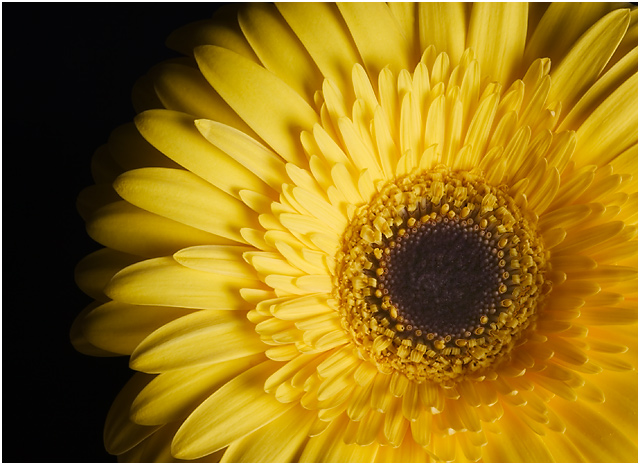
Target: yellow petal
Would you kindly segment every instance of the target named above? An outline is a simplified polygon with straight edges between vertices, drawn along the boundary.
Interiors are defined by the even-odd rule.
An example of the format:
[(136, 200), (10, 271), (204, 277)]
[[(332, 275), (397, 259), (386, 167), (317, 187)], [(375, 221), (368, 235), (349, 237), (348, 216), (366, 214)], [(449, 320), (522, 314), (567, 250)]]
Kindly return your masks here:
[(285, 2), (277, 4), (277, 8), (306, 49), (324, 76), (335, 82), (346, 97), (350, 98), (353, 94), (351, 83), (351, 75), (353, 64), (362, 62), (348, 29), (335, 5), (326, 3), (307, 3)]
[(487, 433), (488, 437), (488, 443), (483, 449), (483, 459), (487, 461), (496, 462), (552, 462), (553, 458), (541, 437), (526, 427), (518, 417), (517, 412), (512, 412), (510, 408), (505, 410), (504, 417), (501, 419), (499, 428), (500, 434)]
[[(200, 133), (212, 144), (227, 154), (261, 179), (278, 193), (283, 183), (289, 182), (285, 172), (285, 163), (281, 158), (263, 145), (243, 132), (217, 122), (209, 120), (197, 120), (195, 124)], [(253, 187), (246, 185), (247, 190)]]
[(637, 72), (607, 98), (587, 119), (580, 127), (577, 132), (578, 144), (576, 148), (576, 158), (580, 165), (596, 164), (599, 166), (603, 166), (619, 154), (637, 142), (638, 112), (638, 76)]
[(108, 248), (104, 248), (88, 255), (81, 260), (77, 265), (75, 269), (75, 281), (82, 291), (91, 297), (101, 302), (105, 302), (110, 299), (102, 292), (112, 277), (123, 268), (140, 260), (140, 257), (119, 252)]
[(335, 208), (329, 203), (322, 198), (307, 190), (296, 186), (293, 190), (293, 194), (296, 200), (308, 211), (319, 220), (324, 223), (327, 227), (339, 234), (343, 231), (346, 226), (346, 218)]
[(218, 9), (211, 20), (205, 20), (185, 25), (172, 33), (167, 40), (167, 45), (171, 48), (178, 51), (187, 56), (193, 56), (194, 48), (200, 45), (207, 44), (221, 46), (240, 54), (257, 63), (260, 63), (252, 48), (242, 33), (237, 20), (239, 5), (233, 4), (227, 4)]
[(636, 47), (625, 56), (601, 77), (580, 98), (563, 120), (558, 129), (561, 130), (578, 127), (604, 100), (627, 80), (638, 68), (638, 48)]
[(170, 158), (220, 189), (238, 198), (238, 190), (250, 188), (258, 192), (265, 192), (266, 187), (254, 174), (217, 148), (211, 145), (200, 133), (196, 128), (193, 116), (168, 110), (150, 110), (137, 116), (135, 120), (137, 128), (147, 141)]
[(131, 418), (137, 423), (143, 425), (159, 425), (183, 419), (187, 413), (196, 408), (202, 400), (206, 398), (231, 379), (265, 359), (262, 355), (241, 358), (215, 364), (185, 368), (164, 372), (154, 378), (136, 397), (131, 406)]
[(252, 48), (266, 68), (275, 74), (305, 98), (309, 104), (313, 104), (313, 96), (316, 90), (320, 88), (322, 83), (322, 75), (308, 53), (274, 6), (266, 3), (250, 4), (240, 10), (238, 18), (240, 26)]
[(172, 168), (178, 168), (179, 164), (165, 155), (146, 140), (140, 133), (133, 122), (117, 127), (110, 135), (107, 146), (108, 146), (109, 154), (124, 171), (145, 167), (152, 166)]
[(297, 407), (256, 431), (232, 443), (227, 450), (221, 462), (226, 463), (251, 463), (255, 462), (272, 463), (285, 463), (292, 462), (297, 456), (302, 445), (307, 438), (307, 433), (311, 426), (315, 416), (313, 412), (309, 412), (300, 407)]
[(578, 99), (595, 81), (613, 54), (625, 33), (629, 23), (629, 10), (618, 10), (609, 14), (600, 20), (585, 33), (572, 48), (559, 65), (551, 73), (552, 85), (548, 101), (560, 100), (564, 108), (571, 108)]
[(264, 380), (275, 370), (277, 365), (273, 362), (267, 361), (250, 369), (228, 382), (201, 404), (186, 420), (177, 432), (172, 443), (172, 453), (175, 457), (183, 459), (196, 459), (227, 446), (236, 440), (264, 426), (284, 414), (296, 405), (295, 403), (283, 404), (277, 401), (274, 396), (263, 391)]
[(107, 205), (121, 200), (113, 188), (110, 181), (108, 184), (103, 183), (90, 186), (82, 190), (78, 196), (76, 203), (76, 207), (80, 215), (85, 222), (89, 221), (94, 212)]
[(259, 288), (259, 282), (252, 280), (220, 275), (186, 268), (168, 256), (144, 261), (130, 266), (117, 273), (111, 281), (105, 292), (113, 299), (127, 303), (145, 305), (175, 306), (189, 308), (216, 309), (249, 309), (250, 305), (240, 297), (239, 290), (246, 287), (253, 288)]
[(109, 357), (120, 356), (122, 354), (105, 350), (97, 347), (88, 341), (84, 334), (83, 325), (84, 320), (88, 313), (89, 313), (99, 305), (99, 302), (94, 302), (81, 311), (74, 320), (71, 326), (69, 333), (70, 340), (75, 350), (86, 355), (101, 357)]
[(235, 113), (209, 84), (197, 68), (174, 63), (164, 63), (153, 70), (154, 88), (165, 109), (188, 114), (198, 118), (205, 118), (214, 120), (233, 127), (242, 131), (253, 137), (257, 137), (250, 127)]
[(595, 412), (590, 405), (582, 403), (579, 408), (563, 408), (560, 415), (567, 424), (567, 429), (565, 433), (587, 460), (591, 462), (637, 462), (637, 448), (634, 443), (636, 436), (636, 432), (626, 432), (610, 422), (607, 417)]
[(400, 29), (388, 6), (384, 3), (345, 3), (337, 4), (351, 33), (370, 76), (376, 76), (383, 68), (388, 67), (395, 73), (408, 68), (409, 54), (410, 50)]
[(434, 45), (438, 52), (444, 52), (448, 54), (454, 64), (458, 63), (464, 51), (466, 38), (467, 26), (467, 21), (464, 4), (455, 2), (447, 3), (437, 3), (419, 3), (419, 12), (420, 49), (424, 50), (430, 45)]
[(194, 311), (193, 310), (175, 307), (139, 306), (112, 301), (95, 308), (87, 314), (82, 323), (83, 332), (89, 342), (97, 347), (119, 354), (131, 354), (138, 344), (151, 333), (163, 325)]
[(548, 57), (554, 65), (559, 64), (570, 49), (580, 37), (584, 33), (595, 23), (609, 12), (620, 5), (612, 2), (554, 2), (549, 5), (528, 42), (525, 53), (525, 66), (541, 57)]
[(137, 371), (152, 372), (158, 373), (198, 365), (228, 361), (264, 352), (268, 347), (262, 343), (254, 330), (254, 325), (247, 320), (244, 313), (215, 310), (203, 310), (180, 318), (163, 326), (151, 334), (137, 346), (131, 357), (130, 366)]
[(182, 248), (202, 244), (228, 244), (233, 242), (228, 239), (192, 227), (141, 209), (124, 201), (119, 201), (106, 206), (96, 211), (87, 223), (88, 234), (96, 241), (118, 251), (138, 256), (151, 257), (170, 255)]
[(509, 84), (514, 74), (519, 68), (524, 51), (527, 29), (528, 6), (524, 3), (489, 3), (481, 4), (475, 3), (472, 8), (467, 45), (473, 48), (483, 71), (503, 85)]
[(237, 246), (209, 245), (211, 246), (198, 246), (186, 248), (175, 253), (173, 257), (178, 263), (189, 268), (234, 277), (250, 279), (257, 277), (254, 269), (244, 261), (242, 254), (252, 249), (247, 247)]
[(153, 376), (140, 373), (136, 373), (127, 383), (120, 392), (114, 401), (110, 409), (105, 422), (104, 437), (105, 447), (110, 454), (118, 455), (123, 453), (134, 447), (155, 432), (161, 426), (144, 426), (136, 424), (129, 419), (129, 411), (132, 401), (138, 394), (153, 378)]
[(287, 161), (303, 166), (304, 162), (302, 147), (299, 141), (299, 133), (303, 130), (310, 130), (318, 120), (318, 116), (313, 109), (306, 101), (278, 77), (247, 59), (231, 51), (216, 46), (203, 46), (197, 48), (195, 52), (199, 67), (207, 80), (225, 100), (256, 133)]
[(162, 168), (145, 168), (124, 173), (114, 183), (115, 189), (124, 199), (141, 208), (190, 226), (240, 242), (245, 242), (239, 231), (244, 227), (260, 228), (256, 215), (242, 203), (188, 171)]
[(351, 159), (355, 165), (358, 171), (367, 169), (375, 180), (383, 179), (383, 175), (377, 162), (375, 154), (372, 147), (365, 143), (358, 135), (353, 121), (346, 117), (342, 117), (338, 121), (339, 130)]

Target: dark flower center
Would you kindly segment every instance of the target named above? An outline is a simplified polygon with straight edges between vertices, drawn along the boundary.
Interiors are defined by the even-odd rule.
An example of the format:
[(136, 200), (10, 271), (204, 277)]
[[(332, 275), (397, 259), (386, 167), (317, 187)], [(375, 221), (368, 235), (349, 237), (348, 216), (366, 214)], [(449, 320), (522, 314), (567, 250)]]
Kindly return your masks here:
[(409, 175), (389, 182), (367, 205), (360, 206), (343, 236), (341, 249), (336, 256), (335, 293), (345, 329), (350, 333), (362, 355), (371, 359), (382, 373), (398, 371), (419, 382), (427, 379), (448, 385), (465, 376), (484, 376), (477, 371), (487, 369), (508, 354), (534, 318), (540, 296), (550, 289), (544, 278), (547, 256), (532, 221), (526, 217), (512, 198), (501, 189), (485, 183), (479, 175), (465, 172), (450, 172), (443, 169)]
[(428, 222), (396, 239), (394, 247), (390, 248), (390, 253), (378, 264), (387, 270), (379, 279), (379, 288), (388, 291), (390, 302), (398, 311), (407, 331), (419, 331), (423, 334), (432, 333), (435, 337), (450, 335), (456, 338), (469, 337), (477, 328), (481, 316), (493, 314), (500, 305), (500, 294), (498, 290), (503, 281), (501, 276), (506, 270), (499, 266), (499, 258), (487, 240), (471, 227), (452, 221), (438, 223)]

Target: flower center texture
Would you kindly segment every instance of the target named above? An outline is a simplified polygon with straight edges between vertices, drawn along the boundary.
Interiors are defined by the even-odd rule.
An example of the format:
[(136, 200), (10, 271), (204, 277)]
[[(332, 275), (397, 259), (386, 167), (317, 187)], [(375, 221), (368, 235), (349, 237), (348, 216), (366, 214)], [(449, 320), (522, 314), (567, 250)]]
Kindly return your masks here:
[(501, 189), (485, 183), (481, 176), (468, 172), (452, 172), (444, 167), (394, 179), (382, 188), (369, 204), (360, 207), (344, 233), (342, 247), (337, 256), (336, 290), (345, 329), (350, 332), (363, 356), (372, 359), (383, 373), (399, 371), (415, 381), (432, 380), (446, 385), (496, 363), (514, 347), (519, 337), (533, 322), (541, 296), (546, 293), (544, 276), (547, 255), (531, 221), (523, 214), (510, 196)]

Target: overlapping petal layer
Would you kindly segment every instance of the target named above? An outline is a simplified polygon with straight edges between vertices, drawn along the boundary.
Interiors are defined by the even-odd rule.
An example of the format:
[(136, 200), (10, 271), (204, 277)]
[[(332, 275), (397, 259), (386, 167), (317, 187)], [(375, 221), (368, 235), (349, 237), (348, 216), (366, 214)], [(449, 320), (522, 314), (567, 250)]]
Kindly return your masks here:
[[(108, 248), (88, 256), (77, 268), (78, 284), (97, 301), (82, 313), (71, 331), (77, 349), (95, 355), (129, 354), (136, 374), (118, 397), (107, 419), (105, 438), (108, 451), (130, 461), (193, 459), (217, 461), (637, 461), (637, 11), (614, 4), (390, 4), (283, 4), (222, 8), (215, 18), (179, 29), (168, 42), (189, 57), (157, 67), (137, 86), (136, 104), (141, 111), (134, 124), (118, 129), (95, 157), (95, 185), (81, 194), (79, 205), (90, 235)], [(548, 255), (544, 300), (537, 306), (535, 323), (498, 362), (446, 385), (430, 380), (418, 383), (400, 370), (382, 371), (367, 354), (388, 349), (392, 341), (381, 337), (363, 349), (340, 311), (347, 305), (337, 292), (337, 252), (344, 249), (343, 232), (384, 186), (414, 172), (471, 172), (504, 191), (534, 226)], [(372, 220), (371, 236), (385, 234), (384, 223)]]

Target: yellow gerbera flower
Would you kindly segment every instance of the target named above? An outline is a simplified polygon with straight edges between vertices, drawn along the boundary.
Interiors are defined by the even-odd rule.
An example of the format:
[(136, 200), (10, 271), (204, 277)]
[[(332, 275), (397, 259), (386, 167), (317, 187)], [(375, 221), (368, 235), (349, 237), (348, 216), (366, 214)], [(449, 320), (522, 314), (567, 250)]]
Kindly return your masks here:
[(136, 373), (117, 398), (107, 418), (105, 440), (108, 451), (126, 461), (356, 461), (637, 461), (637, 266), (637, 10), (611, 3), (567, 4), (348, 3), (339, 5), (282, 3), (232, 6), (211, 19), (184, 27), (169, 38), (170, 45), (187, 56), (155, 67), (136, 87), (135, 101), (140, 113), (133, 124), (120, 127), (95, 155), (95, 184), (80, 195), (79, 206), (91, 237), (106, 246), (79, 263), (78, 285), (96, 300), (72, 327), (72, 338), (79, 351), (97, 355), (128, 355)]

